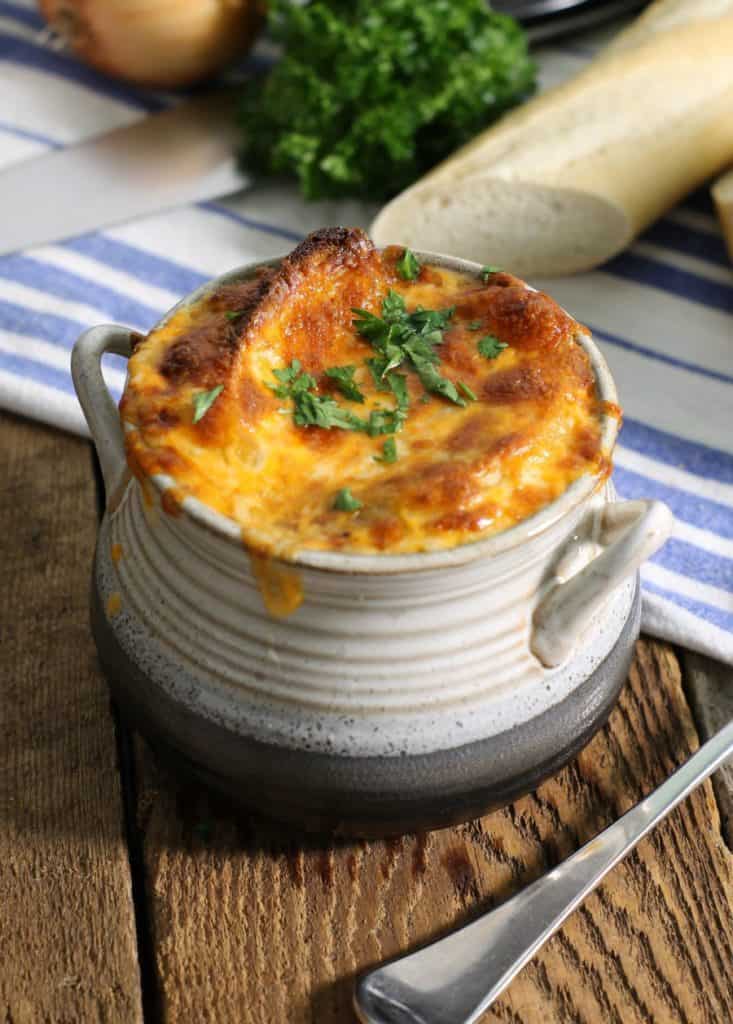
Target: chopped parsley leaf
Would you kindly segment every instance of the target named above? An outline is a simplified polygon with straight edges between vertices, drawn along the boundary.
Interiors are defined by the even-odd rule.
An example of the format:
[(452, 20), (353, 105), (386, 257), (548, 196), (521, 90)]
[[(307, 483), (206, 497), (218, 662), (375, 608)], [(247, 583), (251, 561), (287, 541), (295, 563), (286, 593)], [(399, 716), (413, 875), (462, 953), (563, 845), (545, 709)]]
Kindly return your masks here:
[(455, 311), (455, 306), (450, 307), (440, 310), (427, 310), (419, 306), (413, 313), (407, 316), (412, 326), (421, 328), (423, 330), (443, 330), (447, 327), (449, 322)]
[(339, 511), (352, 512), (357, 511), (363, 507), (363, 503), (353, 496), (349, 488), (341, 488), (335, 497), (333, 504), (333, 508)]
[(226, 311), (225, 315), (228, 320), (232, 321), (237, 319), (244, 315), (246, 311), (244, 310), (236, 310), (234, 311)]
[(487, 359), (494, 359), (498, 357), (504, 349), (508, 347), (507, 343), (502, 342), (493, 335), (486, 335), (478, 341), (477, 346), (479, 353)]
[(382, 305), (382, 317), (385, 322), (392, 324), (400, 322), (407, 314), (404, 298), (397, 292), (389, 288), (387, 295), (384, 299)]
[(340, 391), (346, 398), (358, 403), (364, 403), (364, 396), (354, 379), (354, 375), (357, 367), (353, 365), (348, 365), (344, 366), (337, 366), (326, 369), (325, 375), (335, 380)]
[(293, 359), (289, 367), (273, 370), (273, 374), (280, 383), (276, 385), (270, 384), (266, 385), (274, 392), (277, 397), (284, 398), (292, 397), (294, 393), (315, 387), (316, 383), (315, 378), (302, 371), (302, 365), (298, 359)]
[(194, 408), (193, 423), (198, 423), (206, 414), (224, 389), (224, 385), (219, 385), (208, 391), (203, 391), (195, 392), (192, 399)]
[(314, 392), (316, 381), (312, 375), (303, 372), (299, 361), (295, 358), (287, 368), (272, 371), (280, 384), (267, 386), (280, 398), (290, 398), (294, 405), (293, 420), (297, 426), (316, 426), (326, 429), (337, 428), (356, 431), (366, 430), (367, 423), (344, 408), (330, 396), (321, 396)]
[(299, 426), (315, 426), (327, 429), (337, 428), (354, 431), (363, 431), (365, 426), (364, 421), (350, 412), (329, 396), (321, 396), (309, 391), (303, 391), (293, 398), (295, 406), (293, 417), (295, 424)]
[(370, 340), (374, 339), (378, 339), (382, 340), (385, 332), (385, 321), (368, 311), (358, 308), (353, 308), (351, 311), (357, 314), (357, 318), (353, 320), (353, 325), (356, 329), (358, 333)]
[(421, 269), (421, 265), (415, 255), (409, 248), (405, 248), (402, 257), (396, 262), (396, 269), (400, 277), (406, 280), (414, 280), (419, 276)]
[(391, 464), (397, 461), (398, 457), (395, 438), (393, 437), (388, 437), (384, 442), (382, 448), (382, 455), (374, 456), (373, 457), (375, 461), (385, 464)]
[(367, 431), (371, 437), (387, 433), (395, 433), (401, 430), (407, 416), (409, 408), (409, 395), (406, 375), (390, 372), (384, 381), (393, 394), (396, 400), (396, 406), (394, 410), (373, 409), (370, 414), (367, 426)]
[(382, 304), (382, 318), (361, 309), (353, 309), (357, 316), (353, 323), (358, 333), (367, 338), (378, 353), (377, 358), (370, 361), (369, 366), (374, 378), (386, 379), (390, 372), (406, 361), (418, 375), (426, 390), (436, 393), (459, 405), (466, 405), (452, 382), (442, 376), (436, 366), (440, 360), (435, 348), (444, 342), (443, 333), (454, 312), (454, 307), (438, 310), (427, 310), (420, 307), (408, 314), (403, 297), (390, 288)]
[(469, 400), (474, 401), (478, 401), (477, 396), (475, 393), (468, 385), (461, 381), (459, 381), (457, 385), (460, 390), (464, 393)]
[(498, 273), (502, 272), (502, 268), (500, 266), (492, 265), (484, 265), (481, 269), (481, 276), (486, 283), (492, 275)]
[(383, 357), (376, 357), (367, 358), (365, 362), (372, 376), (375, 386), (378, 391), (389, 392), (390, 388), (385, 379), (387, 361)]
[(482, 327), (482, 322), (479, 320), (472, 320), (467, 325), (467, 329), (471, 331), (479, 331)]
[(388, 384), (397, 401), (397, 410), (406, 413), (409, 406), (409, 394), (407, 386), (407, 378), (404, 374), (390, 373), (387, 379)]
[(426, 360), (415, 363), (415, 368), (422, 383), (426, 390), (440, 395), (460, 406), (465, 406), (465, 400), (460, 397), (454, 383), (447, 378), (442, 377), (436, 367), (432, 362)]

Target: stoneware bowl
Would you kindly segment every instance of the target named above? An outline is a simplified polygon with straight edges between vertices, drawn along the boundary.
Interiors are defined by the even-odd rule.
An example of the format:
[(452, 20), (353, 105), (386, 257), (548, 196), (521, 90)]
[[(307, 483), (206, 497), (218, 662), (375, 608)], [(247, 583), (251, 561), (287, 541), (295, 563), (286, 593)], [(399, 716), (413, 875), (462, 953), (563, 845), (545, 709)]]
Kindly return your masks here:
[[(158, 475), (141, 485), (127, 470), (119, 412), (104, 383), (99, 363), (104, 352), (130, 355), (131, 332), (119, 326), (99, 326), (85, 333), (75, 347), (72, 364), (75, 385), (97, 448), (106, 487), (107, 509), (100, 528), (93, 575), (92, 623), (100, 658), (121, 709), (156, 747), (240, 803), (309, 830), (368, 835), (406, 832), (465, 820), (523, 794), (570, 759), (604, 722), (625, 678), (639, 628), (638, 566), (667, 539), (672, 516), (660, 502), (616, 502), (611, 483), (583, 477), (537, 515), (500, 534), (448, 550), (402, 555), (364, 555), (308, 550), (277, 570), (299, 576), (304, 601), (290, 617), (274, 618), (266, 611), (237, 524), (189, 497), (176, 515), (167, 514), (165, 494), (176, 482)], [(589, 335), (580, 332), (578, 341), (589, 355), (601, 399), (614, 404), (618, 398), (608, 367)], [(417, 254), (426, 262), (480, 274), (479, 265), (432, 254)], [(252, 274), (251, 265), (224, 276), (183, 300), (194, 304), (206, 291)], [(617, 418), (607, 414), (602, 423), (604, 453), (611, 455), (618, 427)]]

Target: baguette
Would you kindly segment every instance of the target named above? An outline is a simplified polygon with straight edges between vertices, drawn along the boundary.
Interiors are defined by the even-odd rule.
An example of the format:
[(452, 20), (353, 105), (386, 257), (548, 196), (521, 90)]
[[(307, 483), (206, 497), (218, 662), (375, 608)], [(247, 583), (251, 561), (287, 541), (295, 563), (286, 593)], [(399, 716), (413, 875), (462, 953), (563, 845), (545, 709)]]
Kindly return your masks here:
[(603, 55), (608, 55), (630, 49), (647, 42), (660, 33), (676, 28), (685, 27), (691, 23), (721, 18), (733, 12), (733, 5), (730, 0), (656, 0), (624, 30), (617, 35), (604, 49)]
[(523, 276), (565, 274), (592, 268), (622, 250), (636, 234), (689, 191), (733, 160), (733, 0), (661, 0), (574, 79), (536, 98), (475, 139), (386, 206), (376, 217), (370, 232), (378, 244), (397, 242), (422, 250), (453, 253), (482, 262), (498, 263)]
[(715, 182), (711, 190), (720, 222), (726, 241), (731, 260), (733, 263), (733, 168)]

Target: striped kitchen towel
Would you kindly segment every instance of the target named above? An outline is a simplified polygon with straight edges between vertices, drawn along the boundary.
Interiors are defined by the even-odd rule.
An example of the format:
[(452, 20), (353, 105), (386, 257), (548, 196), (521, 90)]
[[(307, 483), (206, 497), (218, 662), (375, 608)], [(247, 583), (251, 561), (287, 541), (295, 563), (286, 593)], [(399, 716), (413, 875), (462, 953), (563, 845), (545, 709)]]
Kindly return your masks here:
[[(561, 303), (596, 334), (615, 375), (626, 414), (613, 477), (623, 497), (658, 497), (667, 503), (678, 518), (674, 536), (643, 570), (645, 630), (733, 664), (733, 275), (706, 191), (699, 192), (653, 226), (635, 245), (595, 273), (543, 283)], [(68, 374), (70, 351), (78, 335), (89, 325), (116, 320), (145, 331), (182, 295), (214, 275), (241, 264), (282, 254), (311, 229), (327, 224), (369, 225), (375, 209), (357, 202), (304, 204), (293, 188), (264, 182), (234, 198), (190, 206), (106, 231), (0, 258), (0, 406), (83, 435), (87, 431)], [(172, 97), (135, 89), (99, 76), (54, 47), (31, 0), (0, 0), (0, 166), (36, 156), (131, 121), (175, 101)], [(543, 85), (560, 81), (589, 58), (598, 37), (540, 53)], [(106, 373), (112, 390), (118, 395), (124, 383), (124, 367), (111, 361)]]

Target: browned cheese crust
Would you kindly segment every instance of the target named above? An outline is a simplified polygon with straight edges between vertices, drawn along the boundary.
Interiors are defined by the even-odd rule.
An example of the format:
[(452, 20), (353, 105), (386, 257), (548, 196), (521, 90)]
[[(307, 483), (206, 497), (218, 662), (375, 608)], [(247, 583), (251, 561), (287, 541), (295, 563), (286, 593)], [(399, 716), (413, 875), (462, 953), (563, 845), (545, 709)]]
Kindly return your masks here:
[[(289, 556), (300, 549), (408, 552), (445, 548), (509, 528), (553, 501), (582, 473), (602, 476), (609, 470), (600, 448), (600, 405), (588, 357), (576, 339), (583, 329), (550, 298), (504, 272), (479, 277), (424, 264), (415, 280), (404, 280), (396, 270), (404, 251), (396, 246), (379, 253), (361, 230), (334, 228), (313, 233), (276, 268), (263, 268), (250, 278), (215, 289), (194, 306), (178, 312), (135, 347), (121, 409), (130, 466), (142, 480), (160, 472), (174, 478), (177, 486), (168, 508), (190, 494), (240, 524), (245, 541), (257, 550)], [(437, 350), (442, 377), (465, 386), (463, 406), (426, 390), (417, 373), (406, 364), (397, 369), (408, 378), (409, 412), (401, 429), (393, 435), (398, 459), (392, 463), (380, 461), (388, 435), (372, 436), (365, 430), (295, 424), (291, 397), (277, 397), (275, 372), (298, 362), (316, 380), (315, 395), (335, 399), (343, 409), (365, 420), (373, 410), (394, 408), (394, 396), (378, 390), (365, 362), (376, 354), (373, 345), (354, 328), (355, 308), (379, 315), (390, 288), (403, 297), (407, 311), (454, 309)], [(325, 370), (347, 365), (356, 367), (354, 378), (365, 399), (362, 403), (347, 400)], [(194, 422), (195, 396), (221, 386), (221, 392), (198, 422)], [(477, 342), (489, 334), (506, 345), (494, 359), (481, 354)], [(334, 498), (343, 487), (362, 506), (352, 512), (334, 507)]]

